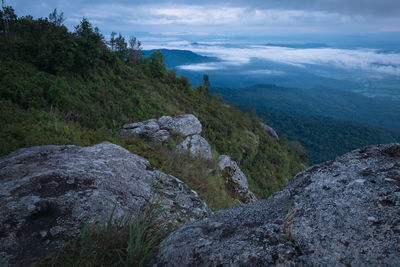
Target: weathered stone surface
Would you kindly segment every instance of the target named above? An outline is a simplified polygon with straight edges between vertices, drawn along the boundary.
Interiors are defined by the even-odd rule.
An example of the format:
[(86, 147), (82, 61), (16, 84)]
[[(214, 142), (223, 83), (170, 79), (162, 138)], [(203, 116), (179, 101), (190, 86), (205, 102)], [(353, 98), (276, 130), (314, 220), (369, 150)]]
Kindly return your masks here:
[(186, 114), (184, 115), (180, 115), (176, 117), (169, 121), (165, 120), (162, 127), (167, 130), (171, 132), (180, 134), (184, 136), (194, 135), (198, 135), (200, 134), (202, 130), (202, 126), (200, 122), (194, 115), (190, 114)]
[(227, 185), (233, 196), (239, 200), (244, 203), (249, 203), (258, 200), (248, 187), (248, 183), (247, 179), (245, 175), (235, 161), (232, 161), (229, 156), (225, 155), (221, 155), (218, 159), (218, 164)]
[(155, 142), (163, 142), (169, 139), (170, 135), (168, 131), (163, 129), (162, 129), (155, 132), (151, 133), (151, 135), (149, 135), (151, 140)]
[(122, 130), (121, 133), (123, 135), (131, 135), (133, 134), (146, 139), (153, 141), (164, 141), (168, 139), (169, 137), (169, 132), (165, 130), (161, 130), (157, 120), (153, 119), (151, 119), (146, 121), (133, 123), (124, 125)]
[(400, 144), (391, 144), (368, 147), (351, 152), (332, 161), (314, 166), (295, 176), (288, 186), (267, 199), (217, 212), (212, 216), (182, 227), (162, 242), (156, 261), (158, 266), (316, 266), (398, 266), (400, 261)]
[(189, 151), (192, 156), (210, 159), (212, 158), (211, 148), (209, 144), (204, 138), (199, 135), (194, 135), (192, 136), (188, 136), (182, 143), (177, 146), (177, 151), (180, 152), (185, 151)]
[(207, 215), (210, 211), (205, 203), (199, 198), (197, 194), (177, 178), (153, 169), (147, 160), (111, 143), (106, 142), (90, 147), (66, 146), (44, 146), (21, 149), (7, 156), (0, 158), (0, 261), (5, 267), (9, 264), (18, 266), (23, 265), (24, 260), (46, 254), (64, 245), (68, 241), (77, 236), (85, 222), (92, 223), (104, 223), (108, 220), (113, 208), (117, 205), (114, 215), (115, 220), (134, 215), (148, 201), (155, 198), (160, 200), (161, 205), (165, 208), (171, 210), (163, 214), (172, 220), (177, 217), (190, 220)]
[(263, 128), (269, 136), (278, 141), (279, 141), (279, 137), (275, 130), (271, 127), (264, 123), (261, 123), (261, 124)]
[(121, 135), (129, 135), (133, 134), (152, 141), (157, 141), (161, 142), (167, 140), (170, 136), (170, 134), (179, 134), (185, 137), (187, 136), (200, 134), (202, 130), (202, 126), (200, 122), (194, 115), (190, 114), (185, 114), (173, 118), (169, 116), (163, 116), (158, 119), (151, 119), (146, 121), (127, 124), (124, 125), (121, 131)]
[(177, 151), (180, 152), (185, 150), (189, 151), (191, 155), (210, 159), (212, 158), (211, 148), (208, 142), (204, 138), (199, 135), (202, 130), (202, 126), (199, 120), (193, 114), (185, 114), (173, 118), (169, 116), (163, 116), (158, 119), (151, 119), (146, 121), (127, 124), (122, 127), (121, 134), (124, 135), (129, 135), (133, 134), (151, 141), (159, 142), (163, 142), (169, 139), (172, 134), (179, 134), (187, 138), (177, 146)]

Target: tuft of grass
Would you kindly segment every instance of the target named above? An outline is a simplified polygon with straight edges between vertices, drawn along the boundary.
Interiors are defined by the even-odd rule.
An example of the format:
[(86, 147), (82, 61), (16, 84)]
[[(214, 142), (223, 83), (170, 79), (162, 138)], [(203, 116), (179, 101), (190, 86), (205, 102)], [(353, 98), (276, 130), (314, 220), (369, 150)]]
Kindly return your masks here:
[(114, 210), (109, 219), (103, 226), (85, 224), (81, 235), (62, 249), (56, 254), (50, 255), (41, 261), (37, 266), (144, 266), (150, 262), (160, 243), (175, 227), (172, 223), (167, 221), (162, 218), (163, 211), (157, 203), (149, 203), (142, 208), (137, 216), (118, 221), (113, 218)]

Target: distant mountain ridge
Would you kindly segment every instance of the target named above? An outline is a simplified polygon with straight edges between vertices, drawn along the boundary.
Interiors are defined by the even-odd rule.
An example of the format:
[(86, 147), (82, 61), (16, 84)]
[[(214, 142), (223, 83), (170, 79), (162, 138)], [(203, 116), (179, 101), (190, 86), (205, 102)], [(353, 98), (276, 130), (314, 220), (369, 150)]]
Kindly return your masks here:
[[(200, 55), (188, 50), (182, 50), (164, 49), (160, 49), (160, 50), (164, 56), (165, 63), (166, 67), (170, 69), (176, 67), (180, 65), (192, 64), (205, 63), (221, 61), (218, 58), (205, 56)], [(143, 52), (145, 57), (147, 57), (151, 55), (157, 49), (152, 49), (154, 50), (144, 50)]]

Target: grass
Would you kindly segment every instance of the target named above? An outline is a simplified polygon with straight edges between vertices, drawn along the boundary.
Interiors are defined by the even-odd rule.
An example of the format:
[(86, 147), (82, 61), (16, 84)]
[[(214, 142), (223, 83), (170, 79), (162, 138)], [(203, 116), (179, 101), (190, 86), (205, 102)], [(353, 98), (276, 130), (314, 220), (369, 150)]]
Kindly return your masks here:
[(157, 203), (150, 203), (143, 207), (138, 215), (133, 218), (129, 218), (118, 221), (114, 220), (112, 212), (108, 221), (103, 226), (93, 225), (85, 225), (80, 236), (57, 253), (49, 256), (41, 261), (37, 266), (89, 266), (144, 266), (150, 262), (160, 243), (176, 226), (162, 218), (163, 211)]
[(155, 142), (149, 142), (134, 136), (120, 138), (119, 143), (133, 153), (141, 155), (148, 159), (153, 166), (162, 171), (178, 178), (188, 185), (192, 189), (198, 193), (201, 199), (205, 200), (208, 206), (213, 210), (225, 209), (233, 206), (237, 201), (229, 194), (222, 176), (217, 165), (217, 152), (213, 151), (214, 156), (213, 159), (205, 159), (197, 157), (193, 157), (188, 153), (174, 153), (174, 148), (184, 139), (179, 136), (174, 136), (163, 143)]

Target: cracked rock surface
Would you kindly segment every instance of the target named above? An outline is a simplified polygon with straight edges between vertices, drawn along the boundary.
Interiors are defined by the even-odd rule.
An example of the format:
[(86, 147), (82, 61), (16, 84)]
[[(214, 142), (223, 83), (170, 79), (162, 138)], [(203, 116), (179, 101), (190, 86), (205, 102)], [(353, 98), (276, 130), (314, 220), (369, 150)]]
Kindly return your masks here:
[(249, 189), (248, 184), (247, 178), (235, 161), (232, 161), (229, 156), (225, 155), (220, 155), (218, 159), (218, 165), (222, 173), (222, 175), (225, 179), (225, 184), (226, 182), (227, 187), (237, 199), (244, 203), (248, 203), (256, 201), (257, 199), (253, 192)]
[(194, 220), (209, 214), (210, 210), (194, 191), (177, 178), (153, 169), (147, 160), (111, 143), (106, 142), (90, 147), (66, 146), (42, 146), (21, 149), (7, 156), (0, 158), (0, 263), (4, 266), (13, 265), (20, 266), (28, 259), (45, 255), (61, 247), (67, 242), (77, 237), (85, 223), (106, 223), (116, 205), (113, 219), (117, 220), (135, 215), (143, 205), (155, 198), (160, 201), (161, 206), (170, 211), (163, 214), (169, 219), (183, 219)]
[(167, 116), (163, 116), (158, 119), (151, 119), (146, 121), (127, 124), (124, 125), (121, 134), (124, 135), (134, 134), (152, 141), (157, 141), (161, 142), (168, 139), (172, 133), (181, 135), (185, 137), (187, 136), (196, 135), (200, 134), (202, 130), (202, 126), (200, 122), (194, 115), (190, 114), (186, 114), (173, 117)]
[(190, 155), (194, 157), (201, 157), (207, 159), (211, 159), (212, 157), (211, 147), (207, 141), (200, 134), (202, 130), (202, 125), (198, 119), (192, 114), (186, 114), (173, 117), (163, 116), (158, 119), (151, 119), (146, 121), (127, 124), (124, 125), (120, 135), (135, 135), (148, 140), (156, 142), (163, 142), (167, 140), (171, 137), (171, 134), (178, 134), (185, 138), (181, 143), (177, 145), (176, 150), (178, 152), (182, 152), (189, 151)]
[(209, 144), (202, 136), (198, 135), (187, 136), (177, 147), (177, 152), (189, 151), (192, 156), (200, 157), (202, 158), (211, 159), (212, 157), (211, 148)]
[(267, 199), (217, 212), (211, 216), (180, 228), (162, 242), (156, 261), (156, 266), (314, 266), (398, 266), (400, 261), (400, 144), (388, 144), (368, 147), (356, 150), (328, 162), (314, 166), (296, 175), (287, 186)]

